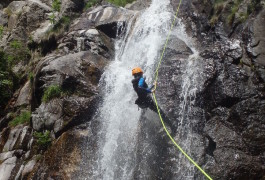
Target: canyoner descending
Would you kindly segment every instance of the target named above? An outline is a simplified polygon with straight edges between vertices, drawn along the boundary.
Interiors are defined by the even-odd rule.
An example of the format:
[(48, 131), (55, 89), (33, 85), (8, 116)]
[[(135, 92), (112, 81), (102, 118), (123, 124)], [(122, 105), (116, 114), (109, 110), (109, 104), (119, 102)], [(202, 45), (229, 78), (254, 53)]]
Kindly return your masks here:
[[(182, 179), (187, 176), (186, 173), (175, 172), (174, 168), (177, 161), (179, 152), (175, 151), (170, 153), (172, 145), (161, 130), (161, 125), (157, 115), (151, 114), (145, 110), (140, 111), (135, 103), (136, 98), (135, 94), (132, 90), (130, 72), (133, 67), (139, 66), (144, 69), (146, 77), (154, 77), (155, 82), (158, 78), (158, 73), (169, 38), (177, 17), (174, 18), (174, 14), (169, 0), (161, 1), (157, 0), (153, 0), (149, 8), (148, 8), (139, 15), (133, 16), (127, 24), (127, 28), (123, 28), (122, 22), (117, 31), (121, 29), (128, 29), (115, 43), (115, 58), (106, 69), (101, 79), (101, 86), (103, 89), (103, 101), (101, 106), (98, 111), (97, 118), (100, 125), (97, 134), (97, 149), (94, 153), (93, 167), (87, 178), (100, 179), (143, 179), (150, 178), (169, 179), (173, 178)], [(170, 133), (167, 128), (161, 115), (162, 112), (158, 106), (154, 92), (153, 94), (154, 98), (159, 116), (166, 131), (172, 141), (189, 160), (203, 172), (203, 171), (176, 143), (170, 134), (174, 129), (169, 119), (167, 125), (170, 125)], [(182, 161), (186, 164), (178, 164), (178, 166), (187, 166), (188, 162)], [(161, 50), (165, 41), (166, 43), (161, 56)], [(156, 71), (156, 77), (152, 76)], [(146, 81), (152, 82), (151, 78)], [(165, 35), (170, 32), (167, 38)], [(160, 61), (156, 61), (160, 56)], [(165, 171), (169, 168), (170, 172)], [(155, 103), (154, 105), (153, 112), (155, 108)], [(181, 167), (176, 168), (181, 169)]]

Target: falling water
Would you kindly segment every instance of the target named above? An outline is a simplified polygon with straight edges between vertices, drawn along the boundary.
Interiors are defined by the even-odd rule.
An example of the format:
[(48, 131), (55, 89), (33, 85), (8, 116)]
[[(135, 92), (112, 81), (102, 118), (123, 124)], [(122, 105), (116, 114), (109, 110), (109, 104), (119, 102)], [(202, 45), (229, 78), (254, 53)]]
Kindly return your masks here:
[(138, 108), (134, 103), (136, 96), (132, 89), (131, 78), (132, 80), (131, 69), (136, 66), (142, 67), (147, 77), (151, 77), (154, 71), (155, 63), (164, 41), (165, 33), (168, 32), (169, 24), (173, 14), (169, 12), (170, 4), (170, 0), (153, 0), (153, 1), (149, 8), (140, 15), (131, 29), (131, 23), (129, 23), (127, 33), (125, 36), (116, 42), (115, 50), (116, 54), (115, 59), (108, 67), (105, 72), (101, 81), (105, 89), (105, 95), (103, 104), (100, 110), (100, 114), (102, 125), (101, 129), (102, 133), (102, 137), (99, 141), (99, 165), (94, 177), (101, 179), (132, 179), (136, 162), (136, 152), (137, 134), (139, 130), (139, 121), (141, 113)]
[[(157, 127), (153, 118), (148, 125), (148, 118), (153, 114), (144, 113), (134, 104), (137, 94), (132, 90), (131, 78), (131, 69), (139, 65), (144, 70), (148, 85), (152, 82), (156, 64), (165, 41), (166, 35), (169, 31), (170, 26), (174, 13), (170, 4), (170, 0), (153, 0), (149, 8), (142, 12), (139, 16), (135, 15), (127, 24), (127, 31), (120, 39), (115, 41), (115, 58), (106, 69), (101, 80), (101, 85), (104, 95), (102, 105), (97, 116), (99, 123), (99, 133), (97, 133), (97, 146), (94, 158), (90, 165), (93, 166), (92, 172), (87, 179), (154, 179), (152, 178), (161, 179), (168, 176), (159, 175), (160, 171), (165, 171), (166, 175), (168, 170), (161, 155), (165, 153), (168, 146), (172, 146), (166, 136), (161, 136), (161, 126), (156, 118)], [(193, 50), (193, 54), (185, 64), (186, 69), (183, 75), (183, 80), (181, 96), (183, 100), (180, 104), (179, 134), (177, 136), (182, 142), (184, 149), (188, 150), (191, 146), (193, 135), (188, 135), (184, 133), (193, 124), (188, 122), (190, 119), (184, 115), (192, 111), (186, 109), (195, 102), (191, 99), (196, 93), (197, 71), (195, 62), (198, 58), (198, 54), (192, 46), (192, 40), (188, 38), (183, 29), (184, 25), (180, 25), (173, 34), (178, 34), (178, 38), (183, 40)], [(174, 166), (168, 165), (172, 174), (176, 175), (176, 179), (184, 179), (188, 177), (194, 178), (194, 169), (185, 159), (180, 153), (175, 151), (169, 158), (178, 159)], [(150, 163), (156, 168), (150, 167)], [(181, 170), (181, 167), (188, 167)], [(195, 71), (189, 70), (194, 68)], [(172, 177), (169, 173), (168, 177)], [(160, 164), (156, 161), (161, 161)]]

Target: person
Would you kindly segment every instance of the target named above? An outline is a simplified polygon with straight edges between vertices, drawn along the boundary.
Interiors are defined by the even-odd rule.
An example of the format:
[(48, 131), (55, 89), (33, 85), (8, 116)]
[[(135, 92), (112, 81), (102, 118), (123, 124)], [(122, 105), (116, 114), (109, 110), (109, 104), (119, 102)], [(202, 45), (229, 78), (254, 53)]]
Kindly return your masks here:
[[(138, 97), (135, 102), (141, 109), (145, 109), (148, 108), (153, 111), (157, 113), (158, 113), (156, 105), (153, 100), (150, 94), (155, 92), (156, 83), (156, 81), (150, 89), (145, 81), (145, 79), (143, 76), (143, 71), (140, 67), (136, 67), (132, 69), (132, 74), (134, 77), (134, 79), (132, 81), (133, 87), (138, 96)], [(163, 111), (159, 108), (160, 113), (165, 123), (169, 125), (172, 130), (173, 127), (171, 121), (169, 120)]]

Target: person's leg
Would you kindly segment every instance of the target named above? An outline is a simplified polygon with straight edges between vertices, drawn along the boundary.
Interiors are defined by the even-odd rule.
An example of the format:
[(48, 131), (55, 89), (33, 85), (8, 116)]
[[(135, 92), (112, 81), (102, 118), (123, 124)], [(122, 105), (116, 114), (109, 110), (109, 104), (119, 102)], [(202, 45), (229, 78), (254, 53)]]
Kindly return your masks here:
[[(172, 123), (165, 113), (164, 113), (160, 107), (158, 107), (159, 109), (160, 114), (163, 120), (166, 124), (167, 125), (170, 127), (173, 133), (175, 132), (175, 129)], [(148, 105), (149, 109), (150, 109), (158, 114), (157, 108), (155, 103), (152, 99), (151, 96), (148, 100)]]

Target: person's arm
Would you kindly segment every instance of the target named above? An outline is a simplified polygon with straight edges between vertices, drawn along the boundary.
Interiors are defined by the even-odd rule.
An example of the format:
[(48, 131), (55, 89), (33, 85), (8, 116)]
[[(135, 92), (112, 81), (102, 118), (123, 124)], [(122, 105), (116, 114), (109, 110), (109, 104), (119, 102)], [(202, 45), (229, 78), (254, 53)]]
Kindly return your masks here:
[(144, 78), (140, 78), (139, 83), (138, 81), (138, 86), (141, 90), (142, 89), (148, 93), (152, 93), (152, 90), (151, 89), (147, 87), (147, 88), (144, 87), (145, 81), (145, 79)]

